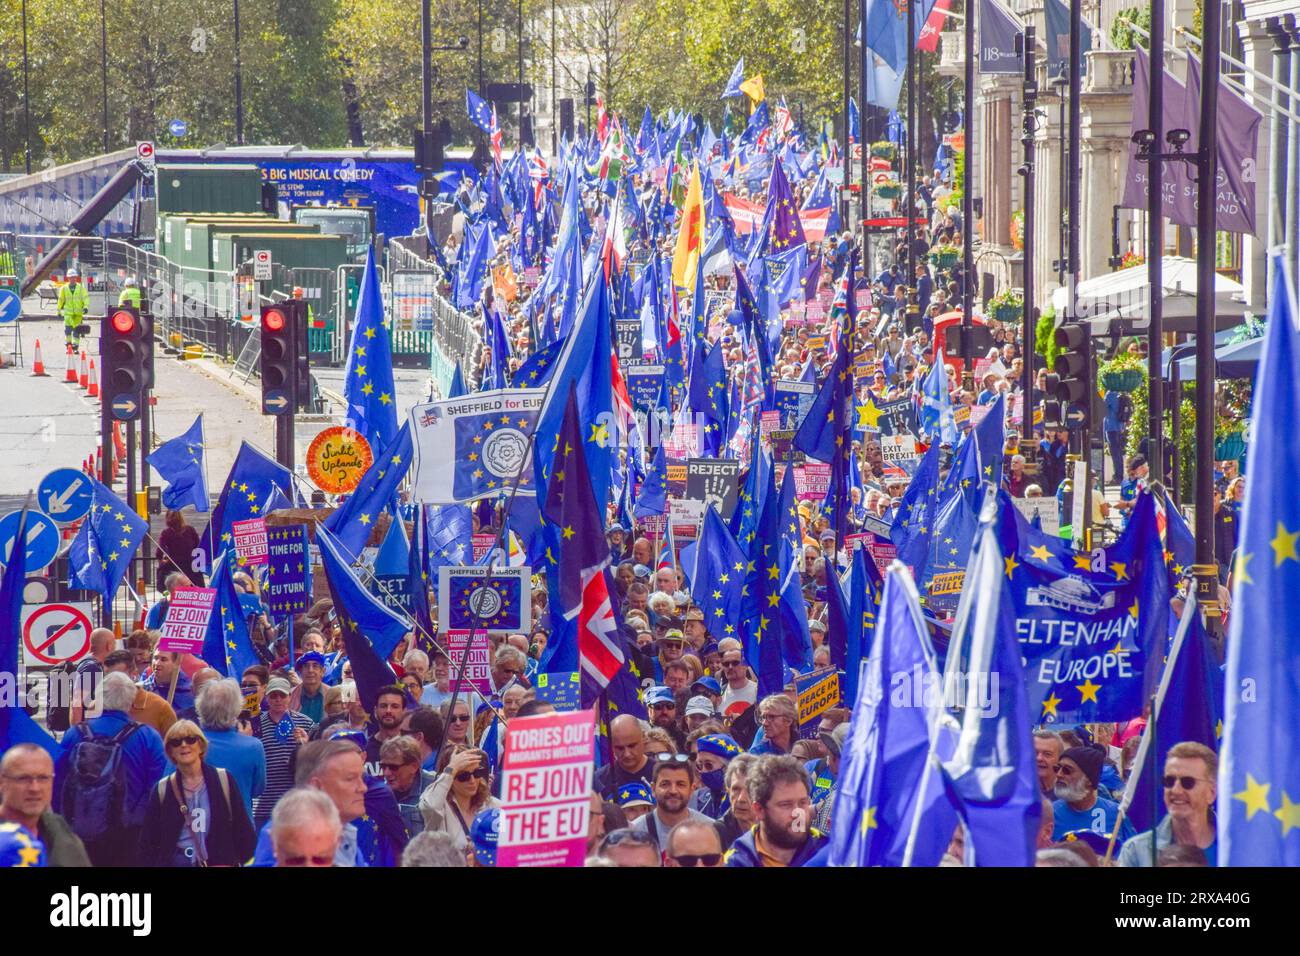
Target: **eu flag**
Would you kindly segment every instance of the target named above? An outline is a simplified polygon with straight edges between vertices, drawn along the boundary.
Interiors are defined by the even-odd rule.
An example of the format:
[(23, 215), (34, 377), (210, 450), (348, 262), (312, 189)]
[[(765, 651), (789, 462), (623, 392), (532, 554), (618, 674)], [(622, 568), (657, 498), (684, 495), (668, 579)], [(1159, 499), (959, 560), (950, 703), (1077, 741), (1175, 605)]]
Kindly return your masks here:
[(209, 586), (216, 590), (216, 597), (200, 657), (211, 667), (226, 676), (239, 680), (247, 668), (262, 662), (252, 644), (239, 594), (235, 589), (230, 562), (234, 559), (234, 548), (223, 551), (214, 563), (214, 572)]
[(928, 448), (904, 494), (891, 528), (891, 538), (897, 549), (898, 558), (912, 567), (915, 574), (921, 574), (928, 560), (934, 520), (937, 516), (940, 447), (937, 442)]
[(458, 265), (455, 295), (455, 306), (460, 309), (471, 309), (478, 304), (483, 294), (485, 282), (493, 252), (493, 245), (490, 224), (483, 220), (476, 229), (469, 225), (466, 242), (467, 250), (463, 253)]
[(320, 547), (321, 560), (339, 622), (347, 656), (350, 661), (360, 700), (367, 711), (373, 711), (380, 689), (396, 682), (396, 675), (387, 661), (394, 649), (410, 630), (408, 624), (383, 605), (356, 577), (344, 556), (337, 540), (326, 528), (317, 525), (316, 540)]
[(692, 371), (688, 398), (690, 409), (701, 416), (701, 454), (705, 457), (718, 457), (724, 443), (723, 426), (728, 416), (728, 380), (725, 362), (725, 349), (720, 341), (710, 347), (702, 345), (694, 350), (692, 356)]
[(703, 612), (705, 626), (716, 639), (736, 636), (736, 626), (741, 618), (741, 607), (747, 563), (746, 556), (711, 503), (706, 510), (701, 535), (691, 576), (691, 592), (696, 604)]
[(346, 363), (344, 392), (347, 405), (347, 415), (352, 427), (377, 448), (386, 447), (398, 432), (391, 350), (372, 248), (367, 254), (366, 265), (358, 295), (353, 330)]
[(442, 566), (470, 564), (472, 556), (472, 523), (471, 506), (466, 504), (452, 505), (428, 505), (423, 507), (427, 522), (426, 533), (427, 569), (431, 572)]
[[(487, 575), (478, 577), (461, 574), (452, 577), (449, 588), (448, 627), (455, 630), (481, 629), (504, 630), (517, 628), (520, 619), (522, 598), (522, 580), (517, 576), (503, 576)], [(475, 613), (475, 608), (496, 608), (491, 614)], [(484, 591), (484, 596), (475, 596)]]
[(169, 485), (162, 492), (163, 505), (169, 509), (180, 510), (190, 504), (199, 512), (207, 512), (210, 506), (204, 467), (202, 413), (185, 433), (160, 445), (147, 459)]
[(990, 406), (984, 418), (972, 430), (979, 451), (980, 480), (990, 482), (996, 486), (1000, 486), (1002, 482), (1003, 462), (1005, 447), (1005, 396), (1000, 394)]
[(413, 535), (408, 555), (408, 579), (411, 596), (411, 611), (416, 634), (415, 644), (428, 652), (436, 630), (429, 595), (430, 581), (428, 551), (428, 507), (422, 506), (417, 508)]
[(564, 340), (556, 340), (532, 354), (515, 373), (511, 381), (511, 388), (540, 388), (545, 386), (550, 380), (555, 371), (556, 361), (564, 345)]
[[(911, 577), (901, 563), (895, 562), (887, 573), (881, 607), (881, 626), (877, 629), (855, 701), (842, 761), (831, 836), (831, 859), (836, 866), (901, 866), (905, 862), (929, 868), (939, 864), (957, 821), (945, 793), (938, 766), (931, 753), (944, 757), (951, 751), (951, 732), (946, 729), (934, 652)], [(909, 858), (907, 845), (914, 828), (918, 836)]]
[(482, 389), (505, 389), (509, 383), (509, 362), (511, 355), (509, 341), (499, 309), (494, 305), (485, 319), (485, 342), (490, 358), (490, 363), (483, 380)]
[(1031, 730), (1036, 714), (1031, 714), (1017, 633), (1016, 608), (1011, 595), (1009, 563), (1002, 558), (991, 512), (982, 524), (948, 651), (946, 679), (963, 692), (961, 727), (953, 756), (943, 766), (950, 796), (966, 827), (966, 864), (980, 866), (1033, 866), (1042, 799), (1038, 782)]
[(861, 662), (869, 651), (874, 638), (883, 592), (884, 583), (874, 559), (860, 542), (854, 552), (848, 576), (844, 680), (844, 697), (849, 700), (856, 700)]
[(127, 572), (131, 558), (148, 533), (148, 522), (141, 518), (105, 485), (92, 477), (93, 491), (91, 507), (69, 549), (70, 587), (100, 592), (106, 601), (111, 601)]
[(490, 106), (477, 94), (466, 88), (466, 107), (468, 116), (473, 123), (485, 133), (490, 135), (493, 131), (492, 120), (492, 112)]
[(396, 488), (406, 474), (412, 457), (412, 443), (409, 421), (405, 421), (388, 447), (376, 456), (355, 490), (338, 508), (325, 519), (324, 525), (334, 533), (345, 552), (355, 557), (360, 556), (376, 520), (393, 499)]
[(664, 514), (667, 508), (666, 463), (664, 447), (662, 442), (658, 447), (639, 492), (634, 509), (634, 517), (639, 518)]
[(922, 383), (922, 407), (920, 415), (920, 425), (924, 434), (932, 436), (934, 441), (951, 445), (957, 442), (957, 433), (948, 385), (948, 364), (940, 357), (934, 363), (933, 367)]
[(721, 98), (728, 98), (742, 95), (741, 84), (745, 81), (744, 70), (744, 59), (742, 56), (737, 62), (732, 72)]
[(1300, 473), (1300, 444), (1294, 439), (1300, 423), (1300, 351), (1294, 278), (1279, 257), (1275, 262), (1273, 290), (1252, 405), (1253, 436), (1229, 627), (1226, 685), (1226, 714), (1218, 790), (1219, 862), (1231, 866), (1300, 866), (1300, 757), (1294, 733), (1300, 724), (1300, 630), (1294, 623), (1295, 600), (1300, 591), (1300, 499), (1294, 477)]
[[(14, 547), (9, 561), (0, 580), (0, 610), (4, 626), (0, 630), (0, 671), (15, 681), (19, 671), (19, 653), (22, 630), (21, 615), (26, 574), (26, 548)], [(41, 747), (55, 757), (60, 753), (60, 745), (44, 729), (37, 724), (18, 701), (9, 699), (0, 708), (0, 754), (16, 744), (30, 743)], [(27, 531), (26, 516), (28, 511), (24, 507), (14, 541), (25, 540)]]

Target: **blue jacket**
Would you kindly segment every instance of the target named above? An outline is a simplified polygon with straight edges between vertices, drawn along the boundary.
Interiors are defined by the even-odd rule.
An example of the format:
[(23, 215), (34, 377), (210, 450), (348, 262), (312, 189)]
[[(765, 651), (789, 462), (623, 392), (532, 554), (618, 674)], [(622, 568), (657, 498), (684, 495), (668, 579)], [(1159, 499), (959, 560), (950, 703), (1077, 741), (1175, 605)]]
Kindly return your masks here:
[[(738, 838), (725, 855), (725, 865), (729, 867), (762, 867), (762, 862), (754, 843), (758, 825), (756, 824)], [(801, 867), (814, 857), (829, 840), (828, 836), (815, 828), (810, 828), (809, 837), (787, 865), (791, 867)]]
[[(253, 799), (261, 795), (266, 785), (266, 766), (265, 751), (258, 737), (241, 734), (236, 729), (216, 730), (204, 727), (203, 730), (209, 745), (204, 762), (212, 767), (225, 769), (237, 783), (251, 820), (253, 813)], [(165, 770), (169, 773), (175, 769), (169, 760)]]
[[(139, 823), (142, 819), (150, 792), (163, 775), (166, 767), (166, 760), (161, 736), (151, 726), (143, 725), (126, 740), (123, 746), (122, 758), (125, 769), (127, 788), (123, 819), (131, 823)], [(53, 805), (56, 812), (61, 810), (61, 790), (69, 772), (71, 750), (84, 738), (81, 724), (73, 726), (62, 738), (62, 750), (55, 764), (55, 779)], [(121, 711), (105, 711), (102, 715), (87, 722), (95, 737), (111, 737), (131, 722), (128, 715)]]
[[(176, 687), (171, 705), (178, 715), (183, 711), (193, 712), (195, 701), (191, 679), (183, 670), (178, 672)], [(162, 682), (158, 681), (156, 674), (151, 672), (150, 677), (139, 685), (146, 690), (150, 691), (165, 699), (167, 698), (170, 682)]]

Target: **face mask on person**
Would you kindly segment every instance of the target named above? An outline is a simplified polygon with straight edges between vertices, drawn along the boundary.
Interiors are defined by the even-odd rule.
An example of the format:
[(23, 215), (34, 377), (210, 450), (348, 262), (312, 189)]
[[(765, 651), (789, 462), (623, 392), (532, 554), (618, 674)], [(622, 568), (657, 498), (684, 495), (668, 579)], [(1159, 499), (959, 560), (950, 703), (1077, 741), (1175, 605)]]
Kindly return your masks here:
[(702, 784), (711, 791), (718, 791), (723, 788), (725, 769), (715, 769), (717, 770), (701, 771), (700, 776)]

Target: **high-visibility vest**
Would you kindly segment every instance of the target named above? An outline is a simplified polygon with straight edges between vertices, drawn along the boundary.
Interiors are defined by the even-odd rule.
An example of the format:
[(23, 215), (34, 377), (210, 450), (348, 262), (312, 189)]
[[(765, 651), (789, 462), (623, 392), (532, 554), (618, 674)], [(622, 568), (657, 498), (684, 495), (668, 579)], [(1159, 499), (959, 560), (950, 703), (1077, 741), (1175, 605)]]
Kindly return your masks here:
[(141, 290), (137, 287), (125, 287), (122, 291), (119, 297), (118, 305), (121, 306), (129, 305), (140, 310), (142, 297)]
[(88, 294), (84, 285), (79, 283), (74, 287), (70, 284), (66, 284), (60, 288), (57, 303), (58, 311), (65, 321), (75, 320), (79, 322), (88, 308)]

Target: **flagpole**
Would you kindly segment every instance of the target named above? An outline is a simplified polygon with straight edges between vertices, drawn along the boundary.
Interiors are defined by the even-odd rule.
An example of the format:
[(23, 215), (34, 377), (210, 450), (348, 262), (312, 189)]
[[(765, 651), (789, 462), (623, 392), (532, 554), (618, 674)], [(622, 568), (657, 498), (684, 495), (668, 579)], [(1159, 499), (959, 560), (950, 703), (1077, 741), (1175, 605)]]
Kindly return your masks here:
[[(903, 867), (910, 867), (919, 833), (920, 825), (930, 774), (923, 771), (918, 785), (915, 805), (902, 864)], [(902, 574), (904, 567), (896, 558), (888, 571), (900, 574), (900, 580), (911, 599), (908, 603), (909, 612), (913, 619), (915, 633), (919, 641), (921, 634), (928, 630), (923, 617), (919, 612), (919, 596), (915, 583), (910, 574)], [(944, 717), (941, 713), (938, 718), (929, 723), (929, 733), (928, 750), (925, 762), (927, 768), (936, 762), (937, 745), (940, 722)], [(930, 650), (922, 643), (922, 650), (932, 678), (938, 676)], [(898, 571), (893, 567), (898, 564)]]
[[(1121, 797), (1114, 827), (1111, 833), (1107, 849), (1102, 861), (1103, 866), (1109, 861), (1117, 841), (1119, 831), (1136, 791), (1143, 767), (1149, 754), (1153, 765), (1159, 754), (1157, 735), (1158, 717), (1171, 680), (1174, 668), (1198, 608), (1195, 592), (1188, 595), (1164, 668), (1157, 691), (1151, 700), (1151, 717), (1145, 733), (1141, 735), (1139, 747), (1134, 760), (1134, 768)], [(1159, 788), (1153, 788), (1153, 815), (1152, 819), (1153, 849), (1152, 867), (1156, 865), (1156, 854), (1154, 833), (1159, 816)]]
[[(905, 284), (909, 291), (907, 315), (916, 315), (916, 323), (920, 322), (919, 309), (916, 296), (915, 255), (913, 236), (913, 221), (916, 213), (915, 196), (915, 172), (914, 153), (916, 141), (916, 35), (914, 13), (911, 8), (912, 0), (907, 0), (906, 18), (907, 22), (907, 79), (908, 113), (905, 148), (907, 202), (906, 200), (906, 222), (903, 230), (907, 268)], [(905, 319), (903, 332), (908, 333), (913, 331)]]

